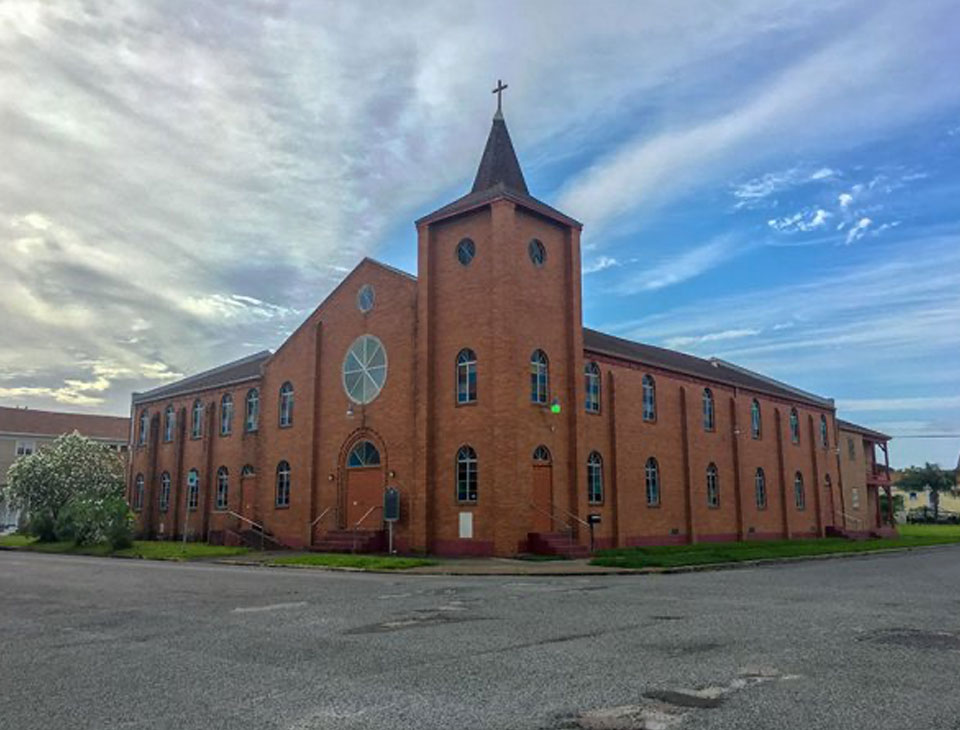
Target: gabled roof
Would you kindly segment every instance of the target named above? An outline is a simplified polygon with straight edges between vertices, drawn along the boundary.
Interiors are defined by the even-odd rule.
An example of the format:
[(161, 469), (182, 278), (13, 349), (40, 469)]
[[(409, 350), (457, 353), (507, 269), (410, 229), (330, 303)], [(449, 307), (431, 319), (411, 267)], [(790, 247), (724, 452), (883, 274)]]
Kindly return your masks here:
[(584, 327), (583, 332), (584, 349), (599, 354), (604, 354), (661, 368), (731, 386), (773, 395), (786, 400), (805, 403), (821, 408), (834, 409), (834, 404), (832, 400), (795, 388), (784, 383), (715, 358), (708, 360), (683, 353), (621, 338)]
[(85, 437), (127, 443), (130, 425), (129, 418), (112, 416), (60, 412), (10, 407), (0, 407), (0, 433), (46, 436), (58, 436), (77, 431)]
[(262, 364), (270, 357), (270, 351), (265, 350), (183, 379), (171, 384), (140, 393), (134, 393), (132, 399), (134, 404), (168, 398), (194, 392), (219, 387), (260, 377)]
[(878, 431), (864, 427), (842, 419), (837, 419), (837, 425), (839, 429), (861, 434), (876, 441), (889, 441), (893, 437)]

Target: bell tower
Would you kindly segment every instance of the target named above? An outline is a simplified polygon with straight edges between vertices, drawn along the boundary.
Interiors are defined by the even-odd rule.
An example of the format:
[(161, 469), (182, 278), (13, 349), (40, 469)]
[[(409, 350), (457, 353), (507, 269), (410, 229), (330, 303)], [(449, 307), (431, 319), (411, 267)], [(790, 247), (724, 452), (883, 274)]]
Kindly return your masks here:
[[(498, 104), (472, 187), (468, 194), (418, 220), (417, 463), (426, 549), (442, 554), (508, 554), (525, 550), (528, 532), (558, 531), (576, 511), (585, 478), (581, 416), (584, 397), (580, 267), (580, 223), (531, 196), (502, 112), (503, 82), (497, 82)], [(458, 386), (458, 355), (466, 349), (475, 355), (476, 397), (463, 397)], [(547, 487), (540, 477), (535, 496), (532, 484), (533, 453), (545, 446), (553, 471)], [(546, 361), (546, 382), (536, 380), (535, 352)], [(457, 459), (463, 446), (476, 456), (475, 464), (464, 466)], [(475, 496), (461, 488), (473, 478), (476, 484)]]

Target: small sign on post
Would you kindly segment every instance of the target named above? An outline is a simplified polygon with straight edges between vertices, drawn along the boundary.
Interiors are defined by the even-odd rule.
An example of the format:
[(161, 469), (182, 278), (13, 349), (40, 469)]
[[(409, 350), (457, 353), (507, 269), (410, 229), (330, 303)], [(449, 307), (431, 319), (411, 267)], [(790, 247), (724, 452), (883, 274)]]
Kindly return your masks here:
[(388, 538), (389, 536), (388, 551), (390, 554), (394, 554), (393, 541), (393, 533), (394, 523), (400, 520), (400, 492), (394, 487), (389, 487), (384, 491), (383, 514), (383, 519), (388, 523)]

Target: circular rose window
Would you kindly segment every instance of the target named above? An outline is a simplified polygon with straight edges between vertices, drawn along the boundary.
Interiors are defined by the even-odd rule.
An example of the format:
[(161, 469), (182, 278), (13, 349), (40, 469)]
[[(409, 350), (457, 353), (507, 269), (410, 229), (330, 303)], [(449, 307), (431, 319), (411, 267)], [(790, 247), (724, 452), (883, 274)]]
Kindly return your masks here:
[(351, 344), (344, 359), (342, 371), (344, 389), (351, 401), (360, 404), (367, 404), (374, 400), (379, 394), (384, 385), (387, 373), (387, 356), (381, 341), (373, 335), (362, 335)]

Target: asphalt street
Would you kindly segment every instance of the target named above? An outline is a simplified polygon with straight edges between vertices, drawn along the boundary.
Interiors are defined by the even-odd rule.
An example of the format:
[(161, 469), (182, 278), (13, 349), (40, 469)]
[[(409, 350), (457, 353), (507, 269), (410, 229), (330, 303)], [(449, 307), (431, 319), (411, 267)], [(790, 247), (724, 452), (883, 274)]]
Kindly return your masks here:
[(383, 575), (139, 561), (0, 552), (0, 728), (12, 730), (39, 728), (250, 728), (304, 730), (311, 728), (678, 728), (904, 728), (960, 730), (960, 547), (909, 553), (678, 575), (504, 578)]

